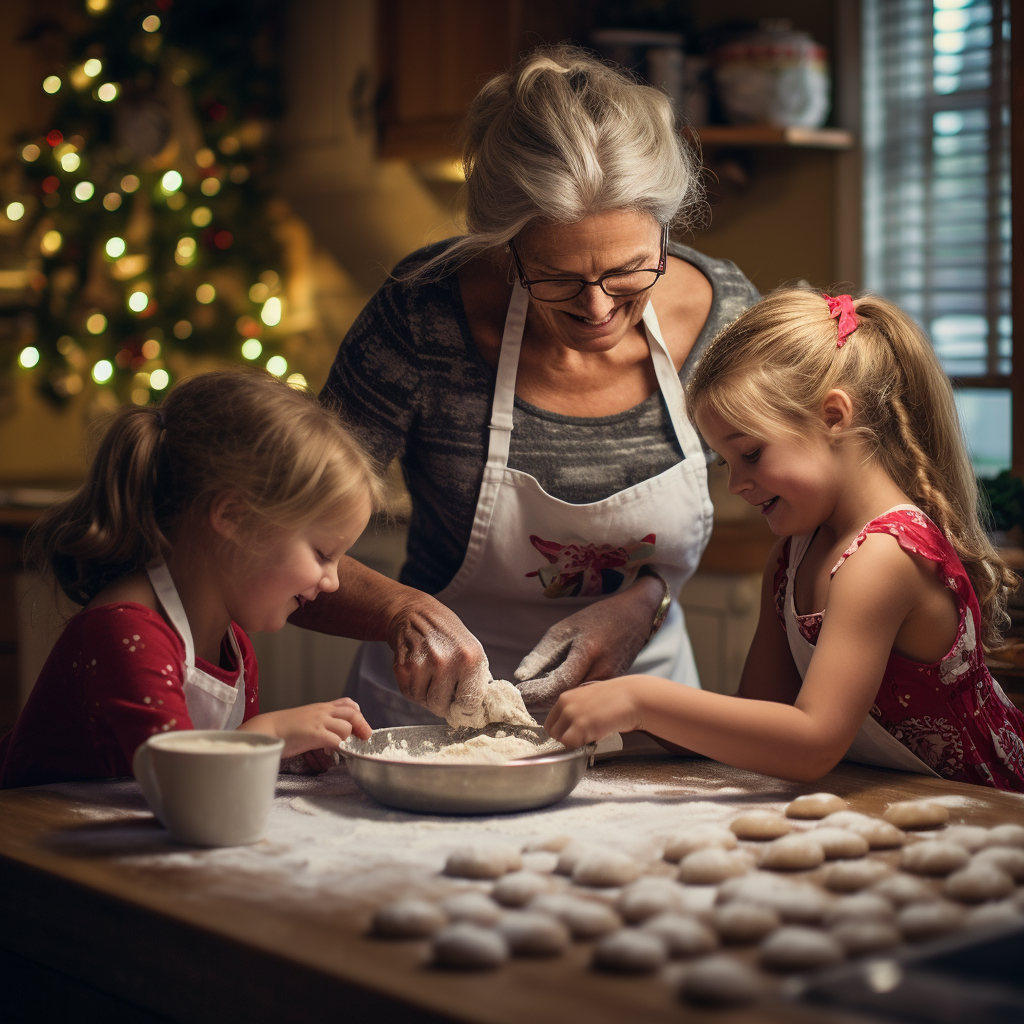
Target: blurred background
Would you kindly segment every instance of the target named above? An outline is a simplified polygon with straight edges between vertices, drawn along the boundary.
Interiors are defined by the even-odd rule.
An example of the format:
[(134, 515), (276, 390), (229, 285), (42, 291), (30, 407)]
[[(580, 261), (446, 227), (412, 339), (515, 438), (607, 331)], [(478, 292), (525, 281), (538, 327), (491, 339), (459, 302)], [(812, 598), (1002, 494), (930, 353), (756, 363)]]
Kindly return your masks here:
[[(1024, 103), (1024, 74), (1006, 0), (717, 0), (231, 0), (6, 0), (0, 7), (0, 443), (0, 730), (13, 720), (66, 613), (22, 564), (22, 540), (40, 508), (83, 478), (89, 428), (120, 403), (151, 404), (182, 376), (220, 365), (255, 362), (297, 385), (319, 390), (344, 332), (399, 258), (428, 242), (459, 233), (463, 206), (457, 125), (480, 84), (531, 46), (571, 39), (625, 65), (672, 96), (690, 140), (703, 151), (708, 202), (706, 222), (676, 231), (677, 240), (736, 263), (762, 291), (801, 278), (819, 287), (871, 288), (903, 304), (927, 330), (956, 386), (977, 472), (986, 481), (1004, 544), (1019, 543), (1024, 522), (1024, 416), (1013, 352), (1013, 191), (1024, 163), (1012, 157), (1011, 103)], [(760, 570), (771, 542), (765, 526), (715, 478), (716, 529), (700, 571), (683, 592), (684, 605), (705, 686), (733, 691), (756, 620)], [(256, 639), (265, 710), (339, 695), (353, 645), (290, 628)], [(355, 554), (392, 575), (405, 549), (401, 527), (367, 530)]]

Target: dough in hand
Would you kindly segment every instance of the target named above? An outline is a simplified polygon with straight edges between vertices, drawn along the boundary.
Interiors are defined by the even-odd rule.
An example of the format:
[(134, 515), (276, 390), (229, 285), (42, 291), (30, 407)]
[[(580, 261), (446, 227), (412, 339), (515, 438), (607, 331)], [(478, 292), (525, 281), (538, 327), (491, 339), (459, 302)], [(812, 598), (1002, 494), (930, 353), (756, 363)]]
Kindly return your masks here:
[(892, 923), (876, 920), (851, 920), (843, 922), (831, 929), (830, 934), (841, 946), (848, 956), (858, 957), (897, 945), (901, 940), (901, 933)]
[(563, 893), (544, 893), (533, 899), (527, 906), (529, 910), (548, 914), (563, 922), (576, 939), (589, 939), (604, 935), (622, 927), (622, 920), (613, 909), (601, 903)]
[(826, 859), (847, 858), (857, 858), (866, 855), (869, 849), (869, 844), (866, 838), (851, 830), (834, 827), (819, 827), (805, 834), (821, 845), (824, 851)]
[(595, 947), (593, 964), (596, 968), (609, 971), (633, 974), (650, 973), (657, 970), (667, 962), (668, 955), (665, 943), (661, 938), (650, 932), (631, 929), (622, 929), (604, 936)]
[(815, 929), (797, 926), (785, 926), (772, 934), (761, 944), (760, 963), (767, 968), (780, 971), (790, 971), (817, 969), (841, 963), (845, 956), (843, 948), (836, 940), (826, 933)]
[(636, 923), (646, 920), (659, 914), (683, 909), (685, 897), (685, 889), (673, 880), (661, 877), (647, 877), (630, 884), (621, 893), (615, 904), (616, 909), (627, 923)]
[(790, 821), (773, 811), (760, 810), (746, 813), (738, 817), (731, 822), (729, 827), (738, 838), (748, 840), (766, 840), (778, 838), (790, 832), (792, 828)]
[(870, 891), (883, 897), (898, 907), (916, 903), (922, 903), (938, 899), (939, 895), (936, 889), (923, 878), (905, 874), (894, 874), (872, 885)]
[(376, 936), (390, 938), (421, 938), (432, 934), (447, 923), (447, 916), (438, 906), (425, 900), (408, 898), (396, 901), (378, 909), (373, 916), (371, 931)]
[(434, 935), (432, 947), (434, 965), (462, 969), (486, 969), (498, 967), (509, 959), (510, 951), (504, 938), (495, 931), (465, 922), (459, 922), (442, 929)]
[(491, 893), (492, 898), (502, 905), (517, 907), (522, 906), (549, 887), (548, 879), (544, 876), (530, 871), (517, 871), (507, 874), (498, 880)]
[(900, 869), (920, 874), (939, 876), (949, 874), (963, 867), (968, 863), (970, 856), (962, 846), (940, 840), (917, 843), (903, 848), (900, 859)]
[(949, 875), (943, 885), (943, 891), (947, 897), (966, 903), (975, 903), (1004, 898), (1014, 891), (1014, 882), (1011, 876), (992, 863), (979, 862), (970, 864), (966, 867)]
[(898, 912), (896, 924), (904, 938), (911, 941), (923, 940), (950, 932), (961, 926), (966, 914), (962, 907), (947, 900), (937, 899), (930, 902), (909, 904)]
[(520, 852), (512, 845), (496, 842), (468, 844), (449, 855), (445, 864), (444, 873), (451, 876), (475, 879), (491, 879), (500, 877), (510, 871), (518, 870), (523, 866)]
[(883, 819), (901, 829), (909, 829), (913, 830), (934, 828), (947, 824), (949, 817), (949, 812), (943, 805), (925, 800), (917, 800), (891, 803), (883, 815)]
[(712, 919), (712, 924), (723, 942), (734, 944), (747, 944), (758, 942), (781, 925), (781, 918), (778, 912), (770, 907), (755, 903), (736, 901), (715, 908)]
[(642, 927), (643, 931), (652, 933), (663, 941), (671, 957), (687, 957), (705, 954), (718, 947), (718, 938), (714, 932), (694, 917), (673, 913), (664, 913), (648, 920)]
[(505, 940), (513, 954), (527, 956), (551, 956), (561, 954), (570, 944), (571, 938), (569, 930), (561, 921), (543, 913), (517, 910), (507, 912), (501, 916), (496, 926), (498, 932)]
[(469, 891), (455, 894), (441, 901), (440, 908), (453, 923), (462, 921), (481, 925), (489, 925), (495, 923), (501, 915), (501, 909), (489, 897), (482, 893), (475, 891)]
[(819, 866), (825, 861), (825, 852), (821, 844), (814, 838), (817, 830), (810, 832), (784, 836), (768, 843), (761, 851), (758, 864), (762, 869), (785, 870), (808, 870)]
[(629, 856), (619, 851), (607, 849), (591, 852), (581, 857), (572, 869), (572, 881), (578, 885), (596, 887), (612, 887), (625, 885), (637, 879), (641, 873), (639, 865)]
[(680, 864), (678, 875), (679, 880), (691, 884), (716, 884), (728, 878), (745, 874), (752, 866), (751, 861), (745, 852), (728, 850), (717, 847), (711, 847), (695, 851), (685, 856)]
[(975, 854), (971, 861), (972, 865), (985, 863), (994, 865), (1008, 874), (1018, 882), (1024, 881), (1024, 850), (1011, 847), (988, 847)]
[(744, 1005), (759, 999), (764, 992), (764, 984), (757, 972), (730, 956), (718, 955), (705, 958), (694, 963), (685, 975), (680, 990), (680, 997), (693, 1005), (721, 1007)]
[(671, 838), (667, 844), (664, 853), (664, 860), (677, 863), (690, 853), (708, 847), (719, 847), (725, 849), (735, 849), (737, 845), (737, 838), (734, 832), (724, 826), (714, 825), (698, 825), (685, 832)]
[(446, 713), (446, 720), (452, 728), (482, 729), (492, 723), (504, 723), (534, 727), (538, 724), (527, 710), (521, 693), (511, 682), (504, 680), (493, 680), (483, 686), (482, 700), (480, 704), (469, 710), (462, 708), (453, 702)]
[(821, 819), (832, 813), (840, 812), (848, 809), (847, 801), (838, 796), (828, 793), (805, 794), (792, 801), (785, 809), (785, 815), (790, 818), (803, 819)]
[(862, 859), (863, 860), (842, 861), (830, 865), (824, 869), (822, 881), (826, 888), (840, 892), (855, 892), (870, 886), (893, 873), (893, 869), (885, 861)]

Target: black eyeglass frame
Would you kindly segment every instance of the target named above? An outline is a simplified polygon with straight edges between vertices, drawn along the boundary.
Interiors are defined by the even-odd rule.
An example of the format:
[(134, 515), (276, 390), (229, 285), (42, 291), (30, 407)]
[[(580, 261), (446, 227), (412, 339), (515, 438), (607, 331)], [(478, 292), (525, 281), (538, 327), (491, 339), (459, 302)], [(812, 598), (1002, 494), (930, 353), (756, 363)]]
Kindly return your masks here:
[[(520, 283), (536, 301), (551, 303), (565, 302), (575, 298), (588, 286), (597, 286), (605, 294), (613, 298), (625, 298), (640, 294), (654, 287), (667, 268), (669, 230), (666, 224), (662, 227), (661, 256), (658, 268), (640, 268), (635, 271), (616, 271), (605, 274), (592, 281), (581, 279), (564, 278), (527, 280), (525, 273), (515, 245), (515, 239), (510, 239), (508, 244)], [(607, 278), (642, 272), (655, 273), (656, 277), (651, 284), (635, 292), (613, 294), (608, 292), (603, 284)], [(572, 295), (557, 299), (546, 299), (535, 296), (531, 286), (545, 283), (579, 284), (579, 289)]]

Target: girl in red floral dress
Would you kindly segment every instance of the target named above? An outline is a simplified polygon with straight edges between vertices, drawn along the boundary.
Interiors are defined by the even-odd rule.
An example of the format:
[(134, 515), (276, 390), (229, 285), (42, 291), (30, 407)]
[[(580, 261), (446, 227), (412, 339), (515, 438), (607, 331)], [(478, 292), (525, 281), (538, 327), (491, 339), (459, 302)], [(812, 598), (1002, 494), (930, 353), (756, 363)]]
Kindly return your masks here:
[(817, 780), (843, 757), (1006, 790), (1024, 791), (1024, 716), (1006, 697), (984, 664), (984, 651), (998, 645), (1008, 594), (1018, 581), (996, 554), (979, 521), (977, 487), (958, 420), (951, 386), (925, 336), (909, 317), (885, 299), (781, 289), (744, 313), (710, 345), (688, 386), (688, 408), (707, 442), (729, 468), (729, 489), (760, 509), (778, 540), (764, 572), (760, 619), (736, 697), (672, 686), (653, 677), (629, 676), (596, 683), (562, 694), (546, 724), (550, 733), (570, 745), (637, 728), (730, 764), (797, 781)]

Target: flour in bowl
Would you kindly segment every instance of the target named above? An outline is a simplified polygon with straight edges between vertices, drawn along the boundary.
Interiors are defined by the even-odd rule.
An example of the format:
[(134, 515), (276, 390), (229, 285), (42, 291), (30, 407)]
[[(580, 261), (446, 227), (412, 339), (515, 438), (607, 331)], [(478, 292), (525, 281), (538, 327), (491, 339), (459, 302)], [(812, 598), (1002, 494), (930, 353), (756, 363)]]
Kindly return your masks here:
[(559, 742), (550, 738), (542, 741), (533, 734), (518, 734), (498, 729), (493, 735), (479, 734), (456, 742), (436, 744), (428, 740), (413, 750), (406, 739), (396, 740), (388, 733), (387, 744), (373, 749), (369, 743), (350, 739), (347, 745), (352, 751), (384, 760), (436, 764), (499, 764), (527, 756), (559, 753), (567, 749)]

